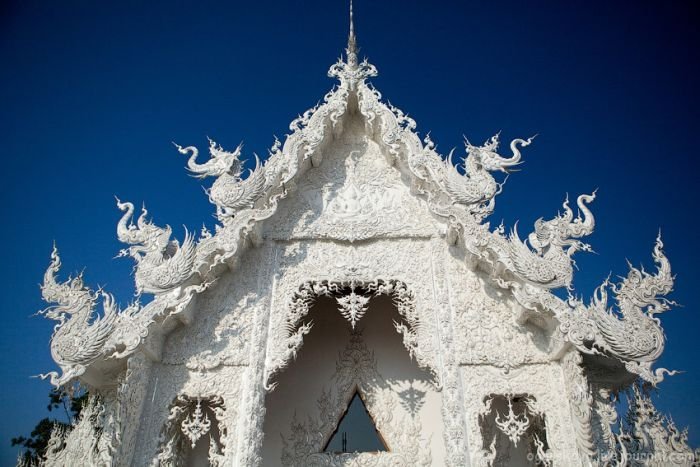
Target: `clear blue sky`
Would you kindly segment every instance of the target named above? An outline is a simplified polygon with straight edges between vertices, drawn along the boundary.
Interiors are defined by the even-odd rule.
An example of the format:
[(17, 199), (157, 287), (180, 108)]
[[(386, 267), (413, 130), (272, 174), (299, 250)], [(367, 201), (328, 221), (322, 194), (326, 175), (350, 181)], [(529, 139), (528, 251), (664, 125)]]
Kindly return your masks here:
[[(133, 292), (130, 260), (112, 260), (120, 247), (114, 232), (119, 215), (112, 196), (147, 205), (157, 224), (170, 223), (179, 237), (183, 229), (213, 224), (213, 209), (170, 142), (205, 146), (207, 134), (229, 148), (244, 140), (247, 152), (265, 154), (275, 135), (284, 136), (291, 120), (319, 100), (334, 83), (325, 74), (346, 43), (347, 2), (314, 1), (302, 2), (79, 2), (4, 2), (0, 9), (0, 146), (2, 150), (2, 244), (0, 355), (1, 396), (0, 464), (10, 464), (16, 455), (8, 443), (12, 435), (27, 433), (45, 412), (49, 384), (29, 376), (53, 369), (48, 343), (53, 323), (31, 314), (43, 307), (38, 288), (54, 239), (62, 252), (65, 273), (86, 269), (87, 283), (104, 285), (126, 303)], [(524, 154), (523, 171), (511, 176), (491, 221), (511, 227), (518, 218), (523, 234), (537, 217), (555, 215), (567, 191), (573, 195), (600, 188), (593, 209), (599, 225), (590, 240), (598, 254), (579, 254), (575, 285), (586, 297), (608, 273), (626, 274), (625, 258), (652, 267), (650, 253), (660, 227), (678, 280), (674, 298), (685, 306), (662, 315), (669, 342), (660, 365), (687, 371), (663, 381), (658, 402), (682, 426), (690, 425), (693, 444), (700, 445), (700, 362), (696, 348), (700, 320), (697, 185), (698, 84), (698, 15), (689, 2), (550, 1), (436, 2), (356, 0), (355, 8), (359, 44), (381, 73), (374, 81), (385, 97), (416, 119), (420, 133), (431, 131), (441, 153), (461, 144), (462, 134), (479, 143), (500, 129), (504, 139), (540, 134)]]

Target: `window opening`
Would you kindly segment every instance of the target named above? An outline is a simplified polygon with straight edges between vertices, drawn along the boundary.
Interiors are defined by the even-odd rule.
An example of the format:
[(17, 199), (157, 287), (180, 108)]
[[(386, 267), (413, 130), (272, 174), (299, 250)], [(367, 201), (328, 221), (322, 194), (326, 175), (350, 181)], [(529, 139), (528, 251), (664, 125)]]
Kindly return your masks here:
[(345, 412), (341, 418), (336, 429), (324, 449), (324, 452), (338, 453), (349, 452), (386, 452), (388, 450), (380, 434), (359, 393), (356, 390)]

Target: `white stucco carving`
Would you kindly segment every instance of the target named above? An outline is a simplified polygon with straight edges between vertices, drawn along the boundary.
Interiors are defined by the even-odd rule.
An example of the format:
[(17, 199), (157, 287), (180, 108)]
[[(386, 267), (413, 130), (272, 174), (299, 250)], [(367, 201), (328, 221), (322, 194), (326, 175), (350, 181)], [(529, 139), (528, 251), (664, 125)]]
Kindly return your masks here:
[(216, 205), (218, 218), (222, 221), (227, 217), (232, 217), (240, 210), (252, 207), (265, 189), (265, 170), (261, 167), (259, 159), (256, 155), (256, 166), (247, 179), (242, 180), (242, 164), (239, 158), (243, 146), (239, 146), (232, 152), (227, 152), (210, 138), (209, 143), (210, 160), (203, 164), (197, 164), (198, 151), (196, 147), (191, 146), (186, 148), (176, 145), (180, 153), (184, 154), (191, 153), (187, 166), (190, 172), (197, 178), (204, 178), (208, 176), (217, 177), (208, 193), (211, 202)]
[[(188, 157), (187, 168), (197, 179), (213, 178), (207, 192), (219, 222), (214, 232), (203, 230), (198, 239), (186, 230), (182, 241), (173, 240), (170, 227), (157, 227), (143, 211), (134, 224), (134, 204), (116, 201), (122, 213), (116, 236), (129, 246), (120, 254), (134, 259), (137, 302), (120, 311), (109, 293), (87, 289), (81, 276), (58, 282), (60, 260), (55, 249), (42, 286), (43, 298), (52, 305), (42, 313), (56, 321), (50, 352), (60, 370), (46, 375), (56, 387), (80, 380), (93, 394), (91, 406), (70, 434), (56, 432), (45, 463), (65, 466), (83, 449), (95, 454), (94, 465), (181, 465), (206, 461), (213, 465), (493, 465), (526, 463), (517, 456), (533, 455), (541, 465), (604, 465), (607, 461), (625, 463), (633, 452), (650, 452), (661, 457), (680, 453), (680, 465), (690, 465), (694, 456), (681, 432), (658, 415), (640, 390), (634, 388), (631, 424), (617, 428), (616, 396), (641, 381), (655, 386), (671, 371), (652, 368), (664, 350), (665, 338), (657, 315), (670, 309), (673, 277), (659, 237), (654, 249), (655, 275), (634, 267), (620, 284), (603, 283), (589, 303), (576, 299), (561, 300), (552, 289), (571, 289), (575, 252), (591, 250), (580, 239), (591, 234), (596, 223), (589, 207), (596, 193), (579, 195), (577, 216), (565, 200), (562, 213), (549, 220), (539, 219), (525, 241), (486, 222), (511, 168), (519, 164), (534, 138), (512, 140), (509, 155), (498, 154), (498, 134), (479, 147), (466, 142), (466, 154), (458, 165), (438, 154), (430, 137), (419, 138), (415, 121), (382, 100), (381, 94), (366, 81), (378, 72), (368, 61), (358, 62), (356, 40), (352, 26), (346, 53), (327, 73), (339, 81), (320, 103), (293, 121), (284, 143), (275, 140), (264, 163), (255, 155), (256, 167), (244, 175), (241, 146), (230, 152), (209, 140), (210, 160), (198, 161), (198, 148), (175, 146)], [(321, 330), (308, 318), (311, 307), (331, 298), (341, 326), (357, 331), (377, 318), (372, 307), (389, 298), (399, 317), (386, 328), (402, 341), (401, 351), (432, 376), (420, 390), (380, 367), (363, 338), (371, 329), (359, 331), (339, 355), (335, 374), (305, 374), (305, 378), (325, 377), (318, 393), (295, 393), (288, 403), (307, 408), (294, 422), (267, 412), (267, 400), (295, 360), (304, 358), (304, 344)], [(328, 454), (321, 450), (356, 388), (392, 450), (380, 455), (364, 453)], [(428, 393), (440, 411), (408, 410), (400, 405)], [(285, 441), (264, 446), (265, 423)], [(608, 289), (615, 295), (615, 305), (608, 304)], [(104, 312), (94, 312), (101, 298)]]

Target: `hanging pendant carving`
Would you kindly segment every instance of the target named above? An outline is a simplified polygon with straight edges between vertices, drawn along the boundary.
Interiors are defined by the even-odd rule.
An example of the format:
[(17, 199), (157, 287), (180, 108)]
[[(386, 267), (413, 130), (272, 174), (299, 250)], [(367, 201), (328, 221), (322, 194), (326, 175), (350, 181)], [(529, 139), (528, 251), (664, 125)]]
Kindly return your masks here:
[[(485, 465), (504, 465), (516, 457), (520, 457), (526, 454), (528, 461), (536, 460), (536, 465), (550, 466), (552, 454), (550, 449), (551, 443), (547, 430), (542, 404), (532, 396), (524, 394), (505, 393), (505, 394), (492, 394), (484, 399), (480, 414), (481, 435), (483, 440), (483, 444), (479, 454)], [(524, 453), (522, 448), (517, 447), (524, 444)], [(504, 405), (508, 409), (503, 411)]]
[(514, 446), (517, 446), (518, 442), (528, 429), (530, 425), (530, 421), (525, 413), (516, 416), (512, 405), (513, 399), (512, 395), (507, 395), (508, 407), (508, 412), (504, 419), (500, 414), (497, 414), (495, 421), (497, 427), (513, 442)]
[(206, 414), (203, 413), (201, 404), (201, 400), (198, 399), (194, 412), (181, 423), (181, 429), (183, 434), (190, 440), (193, 449), (200, 438), (208, 433), (211, 427), (211, 422)]
[[(285, 368), (291, 359), (295, 357), (303, 342), (304, 336), (310, 332), (313, 322), (302, 322), (317, 298), (322, 296), (335, 298), (339, 306), (339, 310), (345, 319), (347, 319), (353, 329), (366, 312), (371, 298), (383, 295), (390, 296), (400, 315), (403, 319), (394, 323), (395, 330), (402, 335), (404, 345), (412, 358), (415, 358), (419, 366), (430, 371), (434, 377), (434, 382), (437, 387), (441, 386), (438, 367), (431, 353), (423, 350), (419, 344), (419, 340), (431, 338), (429, 334), (420, 335), (420, 330), (427, 325), (419, 320), (413, 291), (403, 281), (378, 279), (371, 281), (353, 280), (343, 281), (309, 281), (302, 284), (291, 299), (285, 321), (283, 325), (285, 335), (281, 336), (280, 342), (271, 349), (271, 357), (267, 364), (265, 381), (267, 390), (273, 390), (276, 384), (272, 380), (275, 374)], [(429, 344), (423, 340), (422, 347), (427, 349)], [(350, 288), (350, 294), (342, 294)], [(356, 291), (362, 289), (362, 294)]]
[(151, 463), (151, 467), (172, 466), (179, 466), (189, 450), (194, 448), (201, 439), (208, 435), (208, 461), (214, 467), (224, 465), (227, 453), (227, 427), (233, 414), (228, 411), (221, 396), (192, 397), (180, 395), (172, 403), (167, 421), (161, 430), (158, 453)]
[(363, 317), (367, 310), (370, 297), (355, 293), (356, 287), (354, 280), (351, 285), (351, 290), (350, 294), (335, 298), (339, 306), (339, 310), (344, 318), (349, 321), (354, 330), (357, 322)]

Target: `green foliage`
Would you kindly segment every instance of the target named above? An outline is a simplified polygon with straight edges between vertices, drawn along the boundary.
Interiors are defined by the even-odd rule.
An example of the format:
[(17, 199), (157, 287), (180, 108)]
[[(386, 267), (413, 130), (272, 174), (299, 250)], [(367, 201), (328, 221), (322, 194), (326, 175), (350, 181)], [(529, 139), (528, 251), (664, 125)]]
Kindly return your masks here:
[(50, 412), (63, 409), (65, 416), (65, 420), (60, 420), (56, 418), (50, 418), (46, 417), (39, 421), (28, 437), (26, 436), (19, 436), (11, 439), (12, 446), (20, 446), (23, 448), (21, 455), (24, 461), (25, 465), (34, 465), (39, 463), (44, 457), (52, 431), (56, 425), (69, 430), (72, 425), (74, 420), (77, 420), (87, 399), (87, 392), (77, 393), (74, 392), (70, 394), (64, 390), (54, 389), (49, 393), (49, 403), (46, 407)]

